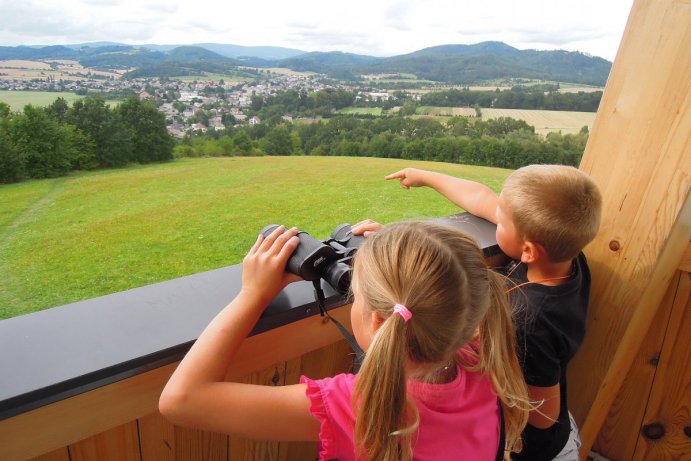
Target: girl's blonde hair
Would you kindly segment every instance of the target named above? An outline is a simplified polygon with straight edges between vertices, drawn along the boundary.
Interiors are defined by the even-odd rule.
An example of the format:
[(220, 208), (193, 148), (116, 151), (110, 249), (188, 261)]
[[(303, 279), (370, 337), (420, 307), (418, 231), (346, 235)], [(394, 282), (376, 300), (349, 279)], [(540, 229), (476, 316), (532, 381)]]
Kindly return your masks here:
[[(489, 377), (504, 409), (506, 423), (507, 449), (520, 450), (520, 433), (527, 422), (529, 409), (527, 390), (516, 355), (514, 330), (503, 277), (488, 269), (482, 252), (472, 238), (452, 228), (430, 222), (406, 222), (389, 225), (369, 238), (356, 255), (354, 283), (368, 310), (377, 314), (383, 321), (373, 338), (358, 376), (353, 397), (353, 404), (356, 414), (355, 437), (358, 452), (368, 460), (408, 460), (412, 458), (411, 436), (420, 422), (415, 405), (406, 396), (406, 362), (421, 372), (413, 379), (430, 381), (435, 372), (453, 361), (470, 371), (480, 371)], [(393, 305), (404, 304), (414, 315), (407, 324), (400, 315), (392, 315)], [(458, 350), (474, 340), (480, 341), (477, 353), (463, 359)]]

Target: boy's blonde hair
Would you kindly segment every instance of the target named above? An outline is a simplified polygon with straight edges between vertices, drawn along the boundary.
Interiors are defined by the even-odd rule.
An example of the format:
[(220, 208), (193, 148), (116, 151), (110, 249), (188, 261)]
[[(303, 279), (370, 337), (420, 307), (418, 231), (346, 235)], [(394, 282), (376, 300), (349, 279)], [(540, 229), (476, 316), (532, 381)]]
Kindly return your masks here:
[(595, 236), (599, 229), (601, 210), (601, 196), (596, 184), (588, 175), (573, 167), (561, 165), (530, 165), (517, 170), (508, 177), (501, 192), (501, 197), (507, 207), (519, 238), (537, 243), (544, 247), (551, 262), (563, 262), (574, 258)]
[[(383, 322), (376, 332), (359, 373), (353, 397), (353, 404), (356, 415), (355, 435), (358, 453), (367, 460), (408, 460), (412, 458), (411, 437), (420, 420), (415, 406), (406, 396), (406, 363), (412, 363), (418, 371), (414, 379), (433, 382), (437, 372), (453, 361), (468, 370), (482, 372), (491, 380), (496, 394), (502, 401), (506, 419), (507, 449), (520, 447), (520, 435), (527, 421), (529, 409), (526, 385), (516, 355), (514, 330), (505, 289), (505, 279), (488, 268), (482, 252), (472, 238), (457, 230), (429, 222), (407, 222), (389, 225), (369, 238), (356, 255), (354, 279), (355, 290), (364, 299), (365, 309), (377, 313)], [(407, 324), (400, 315), (392, 315), (394, 304), (404, 304), (414, 314)], [(472, 341), (478, 342), (474, 352), (461, 356), (457, 351)]]

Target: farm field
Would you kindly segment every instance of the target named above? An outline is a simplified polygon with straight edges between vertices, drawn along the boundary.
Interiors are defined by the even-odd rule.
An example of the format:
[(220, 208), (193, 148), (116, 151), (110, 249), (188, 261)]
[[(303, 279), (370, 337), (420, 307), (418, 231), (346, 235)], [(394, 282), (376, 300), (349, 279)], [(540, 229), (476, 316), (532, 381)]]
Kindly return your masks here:
[(88, 74), (117, 79), (127, 71), (110, 72), (84, 68), (78, 61), (70, 60), (42, 60), (38, 61), (18, 60), (0, 60), (0, 79), (13, 79), (20, 80), (45, 79), (50, 76), (56, 80), (63, 80), (67, 81), (84, 79)]
[(251, 157), (230, 158), (181, 159), (170, 163), (75, 174), (67, 177), (0, 186), (0, 319), (238, 263), (263, 227), (273, 223), (296, 225), (319, 239), (325, 239), (338, 224), (370, 218), (384, 222), (451, 215), (460, 210), (430, 189), (402, 190), (396, 182), (384, 181), (384, 175), (408, 166), (430, 169), (487, 183), (497, 191), (510, 170), (439, 163), (371, 158), (325, 157)]
[(381, 116), (383, 112), (382, 108), (375, 107), (371, 108), (365, 107), (349, 107), (338, 110), (338, 114), (349, 114), (364, 115), (368, 115)]
[[(25, 105), (30, 104), (37, 106), (47, 106), (53, 103), (57, 98), (61, 97), (65, 99), (69, 105), (80, 99), (86, 97), (69, 92), (29, 91), (8, 91), (0, 90), (0, 102), (4, 102), (8, 104), (12, 111), (22, 111)], [(112, 108), (118, 105), (121, 101), (117, 100), (106, 100), (106, 104)]]
[(462, 107), (448, 107), (426, 106), (421, 106), (416, 109), (416, 115), (421, 115), (444, 116), (449, 117), (453, 116), (457, 116), (476, 117), (476, 111), (474, 108)]
[(578, 133), (584, 125), (591, 131), (596, 113), (590, 112), (549, 111), (543, 110), (503, 109), (483, 108), (481, 111), (483, 120), (507, 117), (525, 121), (530, 125), (534, 126), (536, 133), (544, 135), (550, 132), (560, 131), (564, 134), (571, 134)]

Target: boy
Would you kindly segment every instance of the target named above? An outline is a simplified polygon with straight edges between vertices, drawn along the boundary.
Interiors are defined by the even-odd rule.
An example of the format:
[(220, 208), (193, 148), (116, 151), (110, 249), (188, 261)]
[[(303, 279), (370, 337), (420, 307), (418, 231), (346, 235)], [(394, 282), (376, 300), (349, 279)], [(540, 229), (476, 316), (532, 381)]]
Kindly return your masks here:
[(407, 168), (387, 176), (387, 180), (398, 179), (403, 188), (426, 186), (432, 188), (466, 211), (496, 224), (496, 240), (503, 252), (514, 260), (509, 266), (507, 274), (514, 284), (509, 290), (514, 308), (520, 358), (531, 400), (544, 402), (537, 410), (531, 412), (528, 425), (523, 433), (523, 452), (511, 454), (514, 460), (578, 460), (579, 437), (577, 428), (567, 408), (566, 367), (583, 340), (590, 287), (590, 275), (585, 257), (581, 251), (596, 235), (600, 221), (601, 195), (592, 179), (576, 168), (558, 165), (532, 165), (518, 169), (508, 177), (500, 194), (479, 183), (429, 171)]

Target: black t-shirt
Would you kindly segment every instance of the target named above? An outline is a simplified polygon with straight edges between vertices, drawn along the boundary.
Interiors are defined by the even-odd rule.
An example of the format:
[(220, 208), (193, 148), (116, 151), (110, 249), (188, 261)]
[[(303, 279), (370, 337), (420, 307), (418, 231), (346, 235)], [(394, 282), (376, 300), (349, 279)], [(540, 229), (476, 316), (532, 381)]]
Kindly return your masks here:
[[(545, 461), (553, 459), (563, 448), (568, 440), (570, 429), (567, 402), (566, 370), (568, 363), (574, 356), (584, 338), (586, 318), (591, 279), (585, 256), (581, 253), (574, 259), (571, 277), (558, 286), (550, 286), (537, 283), (529, 283), (510, 292), (517, 334), (519, 359), (528, 386), (549, 387), (560, 383), (560, 413), (557, 421), (549, 429), (539, 429), (529, 424), (523, 432), (523, 451), (519, 454), (512, 454), (512, 459), (516, 460)], [(521, 263), (515, 268), (515, 264), (507, 270), (513, 283), (519, 284), (527, 282), (527, 265)]]

